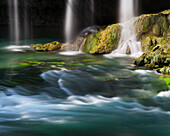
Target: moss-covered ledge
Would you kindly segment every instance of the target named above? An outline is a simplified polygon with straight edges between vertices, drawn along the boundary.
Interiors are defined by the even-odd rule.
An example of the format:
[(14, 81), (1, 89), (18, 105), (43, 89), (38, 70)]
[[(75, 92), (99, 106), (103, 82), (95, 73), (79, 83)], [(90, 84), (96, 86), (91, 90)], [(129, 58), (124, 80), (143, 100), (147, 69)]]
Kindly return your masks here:
[(160, 73), (170, 75), (170, 25), (170, 10), (167, 10), (157, 14), (153, 14), (143, 15), (139, 17), (136, 21), (135, 26), (135, 30), (139, 40), (141, 41), (142, 49), (144, 53), (144, 54), (135, 60), (135, 65), (138, 66), (143, 66), (149, 69), (155, 70)]

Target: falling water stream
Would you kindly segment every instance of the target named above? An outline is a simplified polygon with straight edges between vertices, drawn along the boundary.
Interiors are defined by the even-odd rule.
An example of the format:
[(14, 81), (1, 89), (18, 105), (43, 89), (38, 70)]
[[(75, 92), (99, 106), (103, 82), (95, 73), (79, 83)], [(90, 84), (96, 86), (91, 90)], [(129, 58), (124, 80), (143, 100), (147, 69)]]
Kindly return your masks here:
[(18, 4), (18, 0), (9, 0), (9, 10), (10, 24), (10, 38), (15, 41), (15, 43), (17, 46), (20, 38), (20, 34), (19, 21), (19, 17)]
[(65, 26), (65, 32), (66, 42), (68, 45), (70, 41), (71, 43), (73, 33), (74, 31), (74, 22), (73, 24), (74, 19), (74, 15), (73, 11), (74, 7), (74, 0), (68, 0), (67, 3), (66, 13)]
[(122, 24), (121, 23), (122, 29), (121, 36), (118, 48), (110, 54), (108, 55), (106, 55), (106, 57), (119, 56), (123, 56), (127, 54), (129, 54), (134, 57), (140, 56), (142, 53), (141, 47), (141, 43), (136, 41), (136, 35), (134, 31), (134, 19), (135, 13), (134, 0), (120, 0), (120, 4), (119, 19)]
[(94, 0), (91, 0), (91, 14), (92, 12), (91, 17), (91, 24), (93, 27), (94, 23)]

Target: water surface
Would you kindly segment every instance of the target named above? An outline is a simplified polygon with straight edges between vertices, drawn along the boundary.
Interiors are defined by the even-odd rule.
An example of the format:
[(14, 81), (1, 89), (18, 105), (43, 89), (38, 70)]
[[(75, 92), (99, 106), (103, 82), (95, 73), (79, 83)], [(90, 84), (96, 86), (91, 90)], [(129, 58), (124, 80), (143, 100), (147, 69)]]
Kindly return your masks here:
[[(108, 59), (102, 56), (94, 56), (86, 54), (80, 54), (73, 56), (69, 56), (64, 54), (52, 53), (28, 53), (12, 51), (4, 48), (12, 45), (13, 44), (5, 40), (1, 40), (0, 61), (0, 135), (5, 136), (92, 136), (96, 135), (101, 136), (170, 136), (170, 93), (167, 86), (164, 81), (160, 80), (160, 75), (153, 71), (135, 68), (132, 64), (132, 58), (125, 57)], [(36, 39), (35, 43), (39, 42), (41, 43), (50, 42), (50, 39)], [(30, 45), (34, 41), (22, 41), (20, 46)]]

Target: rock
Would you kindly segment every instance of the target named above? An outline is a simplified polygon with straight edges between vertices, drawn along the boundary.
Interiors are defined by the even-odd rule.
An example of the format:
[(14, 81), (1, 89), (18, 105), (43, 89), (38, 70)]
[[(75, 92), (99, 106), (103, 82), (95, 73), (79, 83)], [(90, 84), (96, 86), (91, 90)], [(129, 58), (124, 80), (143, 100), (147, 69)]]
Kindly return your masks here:
[(35, 51), (44, 52), (51, 51), (55, 51), (61, 49), (61, 43), (57, 42), (59, 41), (55, 41), (53, 42), (42, 45), (43, 44), (32, 44), (31, 47), (32, 48), (36, 49), (35, 50)]
[(159, 24), (155, 24), (153, 27), (152, 31), (155, 36), (159, 36), (161, 33), (161, 28)]
[(160, 51), (167, 51), (170, 45), (167, 40), (166, 38), (162, 37), (149, 36), (145, 37), (147, 38), (143, 37), (141, 42), (142, 44), (141, 43), (142, 47), (142, 49), (144, 52), (157, 51), (155, 50), (160, 49)]
[[(159, 72), (164, 73), (159, 70), (162, 69), (163, 72), (163, 70), (162, 68), (165, 67), (169, 67), (170, 65), (170, 53), (161, 51), (157, 51), (156, 49), (156, 51), (145, 53), (141, 56), (135, 60), (134, 64), (137, 66), (144, 66), (150, 69), (155, 69)], [(166, 73), (168, 73), (167, 71)]]
[(168, 16), (168, 20), (170, 23), (170, 13)]
[(134, 28), (135, 26), (135, 31), (138, 36), (142, 35), (144, 33), (148, 32), (150, 29), (150, 24), (151, 22), (150, 15), (143, 15), (139, 17), (136, 19), (134, 26), (135, 24)]
[(167, 19), (165, 19), (162, 25), (163, 25), (164, 32), (168, 32), (167, 31), (169, 27), (169, 23), (165, 20)]
[(152, 44), (152, 40), (151, 37), (147, 36), (149, 37), (143, 38), (143, 39), (141, 43), (143, 51), (145, 51), (145, 52), (151, 49)]
[(131, 54), (131, 51), (129, 46), (127, 46), (126, 54)]
[(102, 30), (102, 28), (97, 26), (92, 26), (94, 27), (89, 27), (85, 29), (81, 32), (73, 46), (73, 49), (72, 50), (76, 51), (80, 51), (78, 50), (83, 51), (84, 46), (88, 36), (89, 36), (89, 35), (94, 33), (95, 35), (98, 31)]
[(168, 67), (167, 68), (166, 66), (162, 68), (157, 71), (161, 73), (164, 74), (170, 74), (170, 66)]
[(84, 46), (83, 49), (83, 51), (91, 54), (106, 54), (111, 52), (118, 47), (119, 42), (121, 34), (121, 28), (120, 24), (114, 24), (109, 26), (104, 30), (100, 31), (96, 34), (92, 34), (88, 36)]

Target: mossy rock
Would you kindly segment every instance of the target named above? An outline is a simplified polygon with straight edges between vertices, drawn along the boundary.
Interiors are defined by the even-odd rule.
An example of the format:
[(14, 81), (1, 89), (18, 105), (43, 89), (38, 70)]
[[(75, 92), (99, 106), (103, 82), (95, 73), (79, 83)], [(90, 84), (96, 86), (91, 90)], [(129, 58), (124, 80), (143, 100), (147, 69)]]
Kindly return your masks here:
[(168, 74), (169, 76), (170, 72), (170, 66), (165, 66), (158, 71), (163, 74)]
[(167, 18), (170, 23), (170, 13)]
[(96, 34), (92, 34), (89, 36), (88, 37), (86, 41), (84, 46), (83, 51), (91, 54), (106, 54), (111, 52), (118, 47), (119, 42), (121, 34), (121, 28), (120, 24), (115, 24), (110, 26), (109, 26), (104, 30), (101, 31)]
[(161, 12), (161, 13), (166, 14), (170, 14), (170, 9), (166, 10)]
[[(144, 66), (150, 69), (155, 69), (159, 72), (165, 74), (169, 74), (169, 67), (168, 69), (170, 62), (170, 54), (166, 52), (162, 52), (156, 51), (155, 52), (151, 52), (145, 53), (143, 55), (136, 59), (134, 64), (137, 66)], [(165, 69), (162, 69), (163, 68)]]
[(135, 22), (135, 31), (137, 34), (138, 35), (142, 35), (144, 33), (148, 32), (150, 30), (150, 26), (151, 20), (149, 15), (143, 15), (139, 17), (138, 17), (136, 21)]
[(152, 45), (152, 41), (151, 37), (147, 36), (145, 39), (144, 37), (141, 43), (143, 51), (148, 52), (146, 51), (151, 50), (152, 46), (151, 48)]
[(161, 28), (159, 24), (155, 24), (154, 26), (153, 24), (153, 28), (152, 31), (155, 36), (160, 36), (161, 32)]
[(163, 51), (163, 50), (167, 51), (170, 45), (167, 40), (167, 39), (163, 37), (149, 36), (145, 37), (145, 35), (142, 39), (141, 43), (142, 47), (142, 50), (145, 52), (156, 51), (158, 49), (162, 49), (159, 51)]
[(61, 49), (61, 43), (57, 42), (59, 41), (54, 41), (54, 42), (43, 44), (45, 45), (39, 44), (33, 44), (30, 46), (36, 50), (34, 51), (44, 52), (51, 51), (55, 51)]

